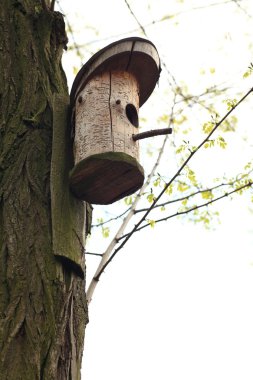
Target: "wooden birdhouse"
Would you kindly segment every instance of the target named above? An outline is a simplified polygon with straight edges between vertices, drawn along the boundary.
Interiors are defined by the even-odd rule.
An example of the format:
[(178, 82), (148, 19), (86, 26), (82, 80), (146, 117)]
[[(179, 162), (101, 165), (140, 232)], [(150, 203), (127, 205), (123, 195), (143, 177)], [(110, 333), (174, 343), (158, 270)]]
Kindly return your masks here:
[(81, 69), (77, 75), (72, 87), (71, 94), (72, 127), (74, 132), (74, 151), (75, 165), (70, 174), (70, 184), (72, 192), (79, 198), (93, 204), (109, 204), (137, 191), (142, 186), (144, 179), (144, 171), (139, 162), (139, 141), (133, 140), (133, 135), (138, 134), (139, 120), (138, 115), (139, 109), (151, 94), (159, 78), (160, 70), (160, 60), (156, 48), (150, 41), (141, 38), (133, 37), (115, 42), (96, 53)]

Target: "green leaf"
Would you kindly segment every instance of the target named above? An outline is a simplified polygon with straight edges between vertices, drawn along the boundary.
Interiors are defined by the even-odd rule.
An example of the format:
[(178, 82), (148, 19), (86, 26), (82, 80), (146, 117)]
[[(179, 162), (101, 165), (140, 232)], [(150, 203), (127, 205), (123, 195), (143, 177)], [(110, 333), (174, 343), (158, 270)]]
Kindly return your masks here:
[(180, 182), (179, 184), (178, 182), (177, 190), (181, 192), (183, 192), (189, 189), (189, 186), (185, 183)]
[(250, 63), (249, 67), (248, 65), (248, 70), (243, 74), (243, 78), (247, 78), (248, 77), (252, 74), (253, 70), (253, 63)]
[(161, 182), (161, 178), (159, 176), (153, 183), (153, 184), (155, 187), (159, 186)]
[(177, 126), (181, 125), (185, 122), (187, 121), (187, 117), (185, 115), (181, 115), (181, 117), (179, 118), (174, 118), (173, 121), (174, 127), (175, 125)]
[(156, 220), (148, 220), (148, 222), (152, 229), (153, 228), (154, 228), (156, 222), (154, 221)]
[(218, 136), (218, 138), (216, 140), (217, 145), (221, 147), (223, 149), (225, 149), (227, 145), (226, 141), (225, 140), (222, 136)]
[(203, 132), (207, 134), (209, 134), (213, 129), (215, 125), (215, 123), (213, 122), (209, 122), (211, 121), (204, 123), (203, 127), (202, 128)]
[(226, 103), (227, 107), (227, 110), (230, 110), (236, 106), (237, 102), (237, 100), (235, 99), (228, 99), (226, 100), (222, 101), (225, 103)]
[(102, 227), (102, 234), (104, 238), (108, 238), (110, 234), (110, 231), (109, 227)]
[(147, 197), (148, 202), (151, 203), (155, 200), (155, 197), (153, 193), (150, 193)]
[(178, 154), (182, 152), (186, 149), (186, 145), (181, 145), (177, 148), (176, 153), (177, 154)]
[(212, 191), (208, 190), (209, 191), (205, 191), (201, 193), (202, 198), (208, 200), (208, 199), (212, 199), (213, 197)]
[(169, 115), (165, 114), (163, 115), (158, 118), (158, 122), (162, 122), (168, 124), (169, 122)]
[(244, 170), (247, 170), (251, 168), (252, 164), (252, 162), (248, 162), (244, 167)]
[(243, 74), (243, 77), (244, 79), (248, 77), (252, 74), (252, 71), (248, 70)]
[(195, 187), (197, 184), (196, 176), (195, 175), (194, 171), (187, 166), (186, 168), (187, 174), (187, 175), (188, 178)]
[(166, 189), (165, 193), (168, 195), (171, 195), (173, 191), (173, 184), (172, 184)]
[(130, 205), (131, 205), (133, 200), (132, 197), (133, 196), (127, 196), (129, 197), (125, 197), (124, 200), (125, 204), (129, 206)]
[(204, 147), (205, 149), (213, 147), (215, 142), (214, 140), (208, 140), (204, 145)]
[(185, 206), (186, 206), (188, 202), (188, 198), (186, 198), (182, 201), (182, 205)]

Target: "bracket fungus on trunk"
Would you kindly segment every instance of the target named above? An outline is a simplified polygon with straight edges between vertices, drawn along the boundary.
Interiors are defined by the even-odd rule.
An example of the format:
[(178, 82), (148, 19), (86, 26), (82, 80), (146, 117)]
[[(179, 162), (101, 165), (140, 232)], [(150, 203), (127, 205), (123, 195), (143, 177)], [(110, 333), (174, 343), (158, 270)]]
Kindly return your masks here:
[(97, 204), (109, 204), (137, 191), (142, 186), (144, 179), (144, 172), (142, 167), (139, 163), (139, 141), (133, 139), (133, 135), (137, 134), (139, 125), (138, 114), (139, 109), (152, 93), (157, 82), (161, 71), (159, 55), (154, 45), (148, 40), (137, 37), (131, 37), (113, 43), (96, 53), (81, 69), (75, 79), (70, 93), (72, 127), (74, 131), (74, 149), (75, 165), (70, 174), (70, 187), (75, 196), (90, 203)]

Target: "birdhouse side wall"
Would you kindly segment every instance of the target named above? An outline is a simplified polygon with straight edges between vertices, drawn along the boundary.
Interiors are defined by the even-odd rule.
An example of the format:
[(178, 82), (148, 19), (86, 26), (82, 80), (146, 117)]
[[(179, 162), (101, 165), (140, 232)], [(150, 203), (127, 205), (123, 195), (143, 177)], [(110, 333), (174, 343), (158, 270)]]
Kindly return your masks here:
[(76, 100), (75, 121), (75, 132), (74, 149), (75, 163), (77, 163), (93, 154), (102, 153), (106, 151), (110, 151), (113, 150), (110, 125), (111, 123), (110, 110), (108, 106), (110, 95), (110, 89), (108, 75), (99, 75), (92, 79), (79, 94)]
[(139, 93), (138, 84), (135, 78), (132, 74), (125, 72), (119, 72), (107, 72), (97, 75), (90, 80), (81, 92), (77, 96), (75, 108), (75, 133), (74, 148), (75, 164), (92, 155), (109, 152), (122, 152), (130, 155), (138, 160), (139, 152), (139, 147), (138, 142), (134, 142), (132, 138), (133, 134), (138, 133), (138, 128), (132, 124), (127, 115), (126, 108), (129, 103), (135, 108), (138, 116), (139, 102)]
[(139, 108), (139, 91), (138, 84), (134, 76), (127, 72), (113, 72), (111, 78), (111, 95), (110, 104), (111, 110), (112, 128), (113, 150), (116, 152), (124, 152), (137, 159), (139, 159), (139, 143), (134, 142), (131, 135), (138, 133), (138, 128), (131, 123), (127, 116), (126, 108), (128, 104), (132, 106), (136, 109), (136, 113), (138, 116)]

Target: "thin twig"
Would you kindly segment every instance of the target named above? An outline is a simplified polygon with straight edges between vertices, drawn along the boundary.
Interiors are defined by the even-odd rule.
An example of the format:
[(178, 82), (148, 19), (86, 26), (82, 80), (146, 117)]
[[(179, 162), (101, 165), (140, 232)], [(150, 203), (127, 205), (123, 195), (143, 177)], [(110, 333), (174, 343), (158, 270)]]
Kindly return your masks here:
[(252, 16), (240, 5), (238, 0), (232, 0), (241, 11), (246, 14), (248, 18), (252, 18)]
[[(228, 183), (220, 183), (220, 184), (209, 188), (203, 189), (201, 189), (192, 193), (179, 198), (174, 199), (161, 203), (155, 205), (154, 208), (162, 207), (167, 205), (190, 199), (190, 198), (203, 193), (207, 192), (211, 192), (221, 187), (230, 186), (232, 186), (237, 182), (251, 174), (253, 170), (250, 170), (247, 174), (243, 174), (242, 177), (238, 178), (233, 181), (229, 181)], [(135, 210), (135, 214), (146, 211), (150, 208), (147, 207), (146, 208), (140, 209)]]
[(136, 21), (142, 31), (145, 36), (147, 36), (145, 29), (141, 23), (139, 21), (132, 9), (129, 4), (127, 0), (124, 0), (130, 12)]
[[(201, 6), (184, 10), (152, 21), (148, 23), (143, 25), (141, 23), (139, 26), (139, 19), (137, 22), (139, 27), (137, 28), (132, 29), (125, 32), (115, 34), (107, 36), (107, 37), (95, 39), (85, 43), (86, 44), (78, 44), (78, 47), (81, 48), (86, 47), (90, 45), (100, 43), (103, 41), (114, 40), (120, 38), (124, 36), (128, 36), (139, 31), (140, 29), (144, 29), (145, 31), (145, 36), (146, 34), (146, 28), (147, 28), (156, 24), (164, 22), (170, 20), (175, 20), (175, 16), (176, 18), (182, 14), (189, 13), (189, 12), (201, 10), (208, 7), (224, 5), (232, 2), (236, 0), (229, 0), (223, 2), (210, 4), (203, 6)], [(69, 50), (73, 49), (70, 45)], [(240, 0), (241, 2), (245, 0)], [(136, 18), (136, 16), (133, 17)]]
[(130, 206), (129, 208), (128, 208), (122, 213), (121, 214), (114, 217), (112, 217), (109, 219), (100, 223), (96, 224), (92, 224), (91, 226), (92, 228), (99, 227), (103, 226), (103, 225), (107, 224), (112, 221), (114, 221), (120, 218), (126, 214), (131, 208)]
[[(161, 61), (161, 65), (165, 70), (168, 76), (167, 79), (170, 86), (173, 90), (173, 83), (175, 87), (176, 86), (178, 94), (184, 99), (186, 100), (187, 98), (183, 93), (178, 83), (177, 82), (175, 77), (169, 69), (165, 62), (163, 60), (159, 60)], [(146, 37), (148, 37), (147, 33), (144, 27), (141, 23), (127, 0), (124, 0), (129, 10), (129, 11), (137, 23), (143, 33)], [(209, 109), (206, 107), (205, 107), (205, 108)], [(233, 0), (229, 0), (231, 1)]]
[[(253, 182), (250, 181), (250, 182), (229, 192), (227, 192), (222, 195), (218, 197), (208, 201), (205, 203), (198, 205), (196, 205), (190, 208), (183, 211), (180, 211), (160, 219), (154, 220), (155, 225), (156, 224), (163, 221), (166, 221), (174, 217), (184, 215), (201, 208), (206, 207), (220, 200), (246, 188), (252, 186)], [(136, 233), (137, 232), (151, 225), (148, 223), (136, 229)], [(127, 235), (128, 234), (121, 236), (120, 240), (126, 237)]]
[[(223, 184), (220, 184), (211, 188), (202, 189), (194, 192), (188, 195), (186, 195), (182, 197), (174, 199), (161, 203), (155, 205), (154, 208), (163, 207), (167, 205), (179, 202), (186, 200), (189, 200), (190, 198), (203, 193), (207, 192), (211, 192), (216, 189), (220, 187), (226, 186), (230, 186), (233, 184), (229, 183), (226, 183), (228, 184), (221, 183)], [(147, 208), (139, 209), (135, 210), (135, 214), (147, 211), (149, 208), (150, 207), (145, 207)]]

